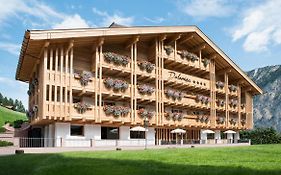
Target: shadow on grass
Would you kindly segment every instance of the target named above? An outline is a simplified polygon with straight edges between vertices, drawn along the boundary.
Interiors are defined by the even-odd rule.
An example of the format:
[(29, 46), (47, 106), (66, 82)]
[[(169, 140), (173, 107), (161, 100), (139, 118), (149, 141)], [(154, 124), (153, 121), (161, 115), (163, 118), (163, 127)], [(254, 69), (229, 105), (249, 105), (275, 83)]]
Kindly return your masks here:
[(60, 154), (29, 154), (31, 155), (6, 156), (0, 157), (0, 174), (11, 175), (26, 175), (24, 174), (33, 175), (73, 175), (86, 175), (90, 174), (95, 175), (190, 175), (255, 175), (281, 175), (281, 170), (258, 170), (241, 167), (218, 166), (200, 165), (190, 165), (184, 162), (165, 162), (153, 160), (141, 160), (119, 159), (117, 155), (114, 159), (100, 158), (95, 158), (94, 156), (91, 158), (75, 157), (68, 156), (66, 157)]

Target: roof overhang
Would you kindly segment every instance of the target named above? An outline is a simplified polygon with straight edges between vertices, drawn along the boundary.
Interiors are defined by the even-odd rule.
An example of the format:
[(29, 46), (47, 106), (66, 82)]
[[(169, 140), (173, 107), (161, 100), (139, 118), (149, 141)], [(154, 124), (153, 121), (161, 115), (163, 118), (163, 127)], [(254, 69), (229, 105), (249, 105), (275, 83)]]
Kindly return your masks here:
[(33, 57), (26, 54), (30, 43), (38, 41), (43, 41), (61, 39), (70, 39), (83, 38), (92, 37), (90, 38), (99, 37), (119, 36), (132, 35), (157, 35), (179, 33), (185, 33), (194, 32), (198, 35), (218, 54), (229, 64), (229, 67), (231, 67), (241, 75), (243, 79), (245, 79), (253, 88), (255, 94), (262, 94), (262, 91), (244, 72), (213, 42), (196, 26), (144, 26), (140, 27), (129, 27), (107, 28), (91, 28), (69, 29), (63, 29), (41, 30), (26, 30), (22, 44), (19, 60), (16, 73), (16, 80), (27, 81), (29, 80), (25, 79), (21, 79), (21, 72), (24, 62), (28, 63), (28, 57)]

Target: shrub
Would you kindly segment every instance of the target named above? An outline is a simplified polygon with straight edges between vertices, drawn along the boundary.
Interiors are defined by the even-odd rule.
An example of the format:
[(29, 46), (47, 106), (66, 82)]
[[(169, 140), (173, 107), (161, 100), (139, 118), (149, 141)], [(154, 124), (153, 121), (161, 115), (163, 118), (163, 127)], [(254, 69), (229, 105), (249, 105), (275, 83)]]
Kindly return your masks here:
[(4, 133), (5, 132), (5, 128), (1, 127), (0, 128), (0, 133)]
[(13, 143), (12, 142), (2, 141), (0, 139), (0, 147), (13, 146)]
[(256, 128), (252, 130), (245, 131), (241, 131), (240, 134), (240, 138), (243, 139), (251, 139), (251, 143), (254, 144), (274, 144), (281, 143), (281, 136), (275, 129), (271, 127), (272, 128)]

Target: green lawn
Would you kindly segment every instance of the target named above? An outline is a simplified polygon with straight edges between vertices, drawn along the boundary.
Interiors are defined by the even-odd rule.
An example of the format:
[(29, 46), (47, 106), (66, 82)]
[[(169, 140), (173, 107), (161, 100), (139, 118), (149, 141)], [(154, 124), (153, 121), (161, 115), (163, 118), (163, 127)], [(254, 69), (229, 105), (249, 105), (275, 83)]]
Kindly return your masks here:
[(13, 121), (22, 119), (23, 120), (27, 120), (27, 118), (25, 114), (23, 113), (18, 112), (10, 110), (4, 107), (0, 106), (0, 127), (2, 127), (5, 123), (5, 121), (8, 121), (13, 122)]
[(272, 174), (281, 175), (281, 145), (262, 145), (262, 146), (218, 148), (204, 148), (182, 149), (170, 149), (139, 151), (121, 151), (87, 152), (79, 152), (52, 154), (35, 154), (17, 155), (0, 157), (0, 174), (14, 175), (21, 175), (25, 174), (32, 175), (56, 175), (54, 174), (65, 175), (69, 174), (78, 175), (85, 175), (89, 174), (98, 175), (138, 175), (142, 174), (153, 175), (163, 175), (167, 174), (176, 175), (180, 174), (183, 175), (193, 174), (212, 175), (218, 174), (225, 175), (238, 175), (242, 174), (253, 175), (267, 175)]

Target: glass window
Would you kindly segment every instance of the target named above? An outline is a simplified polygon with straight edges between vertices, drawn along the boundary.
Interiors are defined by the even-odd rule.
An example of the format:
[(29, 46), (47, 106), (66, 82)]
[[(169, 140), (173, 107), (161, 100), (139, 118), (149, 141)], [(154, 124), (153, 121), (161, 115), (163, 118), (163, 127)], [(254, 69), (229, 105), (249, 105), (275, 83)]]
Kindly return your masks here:
[(119, 139), (119, 128), (115, 127), (101, 127), (101, 139)]
[(130, 138), (133, 139), (145, 139), (145, 132), (143, 131), (130, 131)]
[(71, 136), (83, 136), (84, 134), (84, 127), (83, 126), (75, 125), (71, 125), (71, 134), (70, 132)]

